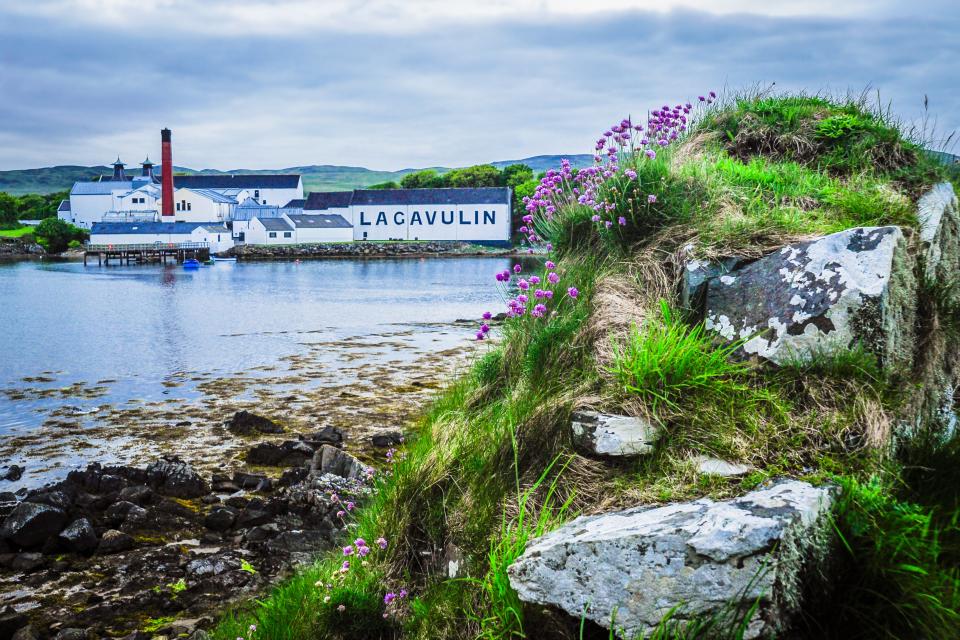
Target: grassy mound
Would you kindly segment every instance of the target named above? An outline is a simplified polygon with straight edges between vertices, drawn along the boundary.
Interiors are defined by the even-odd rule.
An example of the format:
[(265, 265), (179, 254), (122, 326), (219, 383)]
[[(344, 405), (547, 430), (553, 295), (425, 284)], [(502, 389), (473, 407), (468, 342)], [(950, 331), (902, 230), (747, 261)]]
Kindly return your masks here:
[[(435, 401), (403, 453), (379, 481), (375, 499), (361, 510), (350, 538), (383, 539), (387, 547), (344, 569), (340, 552), (325, 557), (268, 596), (225, 617), (214, 634), (220, 640), (244, 637), (249, 624), (257, 624), (256, 637), (272, 640), (315, 638), (538, 638), (505, 574), (528, 540), (581, 513), (702, 496), (724, 497), (740, 494), (777, 475), (840, 483), (848, 490), (836, 524), (851, 560), (843, 569), (844, 599), (826, 603), (806, 622), (832, 621), (821, 637), (863, 637), (867, 618), (875, 637), (922, 637), (958, 618), (956, 482), (922, 502), (931, 478), (892, 456), (888, 445), (897, 420), (911, 409), (918, 371), (884, 371), (871, 353), (854, 348), (775, 368), (730, 360), (731, 347), (720, 345), (687, 318), (678, 296), (680, 268), (687, 256), (760, 256), (785, 243), (856, 226), (893, 224), (916, 227), (916, 195), (946, 174), (888, 119), (855, 103), (800, 96), (740, 98), (709, 107), (658, 149), (622, 145), (608, 176), (584, 180), (574, 171), (544, 178), (581, 186), (567, 202), (549, 201), (556, 210), (529, 218), (530, 237), (553, 246), (558, 293), (577, 286), (580, 295), (551, 298), (542, 317), (525, 313), (506, 320), (501, 338)], [(655, 454), (635, 464), (611, 466), (581, 456), (572, 448), (567, 428), (572, 410), (585, 407), (645, 416), (662, 424), (667, 435)], [(749, 464), (755, 469), (746, 477), (724, 478), (699, 475), (694, 459), (701, 454)], [(924, 468), (955, 474), (960, 447), (931, 447)], [(680, 632), (666, 622), (661, 637), (737, 637), (709, 621)], [(950, 296), (941, 295), (925, 311), (941, 333), (955, 315)], [(946, 354), (957, 352), (956, 337), (940, 345)]]

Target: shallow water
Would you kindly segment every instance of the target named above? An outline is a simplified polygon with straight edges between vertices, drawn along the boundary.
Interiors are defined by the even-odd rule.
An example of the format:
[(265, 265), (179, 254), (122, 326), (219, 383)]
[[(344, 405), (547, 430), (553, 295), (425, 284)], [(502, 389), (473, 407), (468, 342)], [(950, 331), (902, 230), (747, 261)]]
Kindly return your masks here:
[(436, 258), (430, 259), (223, 263), (189, 272), (174, 266), (87, 266), (74, 262), (24, 262), (0, 265), (0, 467), (15, 463), (28, 467), (22, 482), (3, 482), (0, 491), (40, 484), (90, 460), (134, 462), (172, 450), (202, 464), (217, 465), (243, 448), (221, 426), (236, 408), (258, 410), (284, 421), (293, 432), (331, 424), (363, 434), (367, 428), (396, 427), (460, 364), (473, 345), (474, 323), (456, 323), (502, 306), (492, 275), (510, 265), (506, 258)]

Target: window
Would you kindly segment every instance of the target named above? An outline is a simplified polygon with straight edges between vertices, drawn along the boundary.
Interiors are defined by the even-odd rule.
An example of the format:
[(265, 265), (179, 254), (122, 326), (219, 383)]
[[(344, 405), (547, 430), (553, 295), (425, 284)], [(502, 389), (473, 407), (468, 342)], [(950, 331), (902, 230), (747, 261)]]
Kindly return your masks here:
[(192, 203), (187, 203), (187, 210), (190, 211), (192, 210)]
[(268, 237), (271, 238), (276, 238), (276, 232), (269, 232)]
[(284, 238), (288, 238), (292, 237), (292, 232), (284, 232), (283, 235)]
[(181, 209), (181, 205), (178, 201), (178, 203), (176, 203), (176, 211), (180, 211)]
[(254, 192), (254, 197), (255, 199), (259, 199), (260, 195), (260, 193), (259, 189), (256, 189)]

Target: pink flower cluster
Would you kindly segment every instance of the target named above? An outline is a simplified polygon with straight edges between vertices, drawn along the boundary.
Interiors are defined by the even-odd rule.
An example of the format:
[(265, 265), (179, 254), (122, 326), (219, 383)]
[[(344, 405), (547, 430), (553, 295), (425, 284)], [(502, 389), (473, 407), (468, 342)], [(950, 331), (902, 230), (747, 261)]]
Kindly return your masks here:
[[(325, 588), (329, 593), (323, 598), (324, 603), (329, 603), (332, 598), (329, 592), (334, 588), (335, 583), (342, 582), (353, 566), (349, 559), (345, 559), (340, 566), (329, 578), (329, 583), (322, 580), (317, 581), (314, 586), (320, 588)], [(362, 537), (357, 537), (353, 543), (342, 548), (343, 557), (355, 556), (361, 559), (360, 566), (367, 566), (366, 557), (371, 554), (372, 548)], [(405, 599), (408, 595), (407, 589), (400, 588), (397, 592), (389, 591), (384, 598), (384, 604), (388, 606), (397, 600)], [(388, 541), (381, 535), (373, 544), (384, 552), (388, 546)], [(346, 606), (341, 604), (337, 606), (337, 611), (342, 612), (346, 611)], [(388, 615), (385, 611), (383, 615), (386, 619)]]
[[(547, 260), (544, 265), (544, 276), (533, 275), (522, 277), (522, 266), (516, 263), (512, 270), (505, 270), (496, 274), (495, 278), (503, 287), (507, 301), (506, 318), (514, 318), (528, 315), (534, 318), (546, 318), (551, 310), (549, 305), (557, 306), (563, 301), (563, 294), (555, 288), (561, 280), (554, 262)], [(484, 322), (476, 334), (476, 340), (483, 340), (489, 337), (490, 326)], [(566, 298), (575, 299), (580, 295), (577, 287), (569, 287), (566, 291)], [(486, 312), (482, 315), (485, 321), (491, 319), (493, 314)], [(512, 294), (510, 287), (516, 287), (517, 295)]]
[[(611, 229), (614, 225), (627, 226), (627, 218), (623, 215), (616, 215), (617, 209), (625, 203), (616, 201), (628, 191), (622, 181), (637, 184), (630, 190), (641, 190), (639, 169), (641, 162), (656, 160), (658, 150), (667, 147), (678, 140), (691, 124), (694, 106), (689, 103), (664, 106), (650, 111), (645, 124), (634, 124), (629, 117), (612, 126), (599, 137), (594, 148), (594, 164), (578, 171), (573, 169), (569, 160), (562, 158), (559, 170), (547, 170), (532, 196), (522, 198), (526, 212), (518, 232), (523, 233), (532, 253), (541, 240), (537, 232), (537, 219), (552, 220), (559, 210), (571, 207), (588, 207), (592, 210), (591, 221), (602, 228)], [(558, 305), (564, 297), (555, 295), (554, 287), (560, 280), (553, 262), (547, 260), (544, 280), (538, 276), (520, 277), (522, 266), (516, 263), (513, 268), (496, 274), (496, 280), (505, 288), (515, 286), (519, 293), (507, 295), (507, 318), (523, 317), (544, 318), (551, 313), (550, 304)], [(491, 313), (486, 312), (475, 338), (480, 341), (489, 338)], [(658, 203), (657, 194), (648, 193), (645, 200), (648, 208)], [(711, 104), (717, 95), (710, 90), (709, 97), (699, 96), (700, 103)], [(576, 287), (568, 287), (567, 297), (574, 299), (580, 294)], [(545, 243), (548, 256), (553, 249), (550, 243)], [(621, 161), (628, 167), (621, 172)]]
[[(675, 142), (690, 126), (694, 107), (691, 103), (672, 105), (664, 105), (650, 112), (645, 124), (634, 124), (630, 118), (625, 118), (605, 131), (598, 139), (594, 148), (594, 164), (575, 172), (567, 159), (562, 160), (560, 169), (547, 172), (532, 197), (525, 197), (523, 201), (528, 214), (523, 219), (525, 225), (519, 229), (533, 245), (539, 240), (535, 230), (537, 215), (549, 220), (562, 208), (573, 205), (590, 207), (594, 212), (592, 221), (609, 229), (615, 224), (626, 225), (626, 219), (621, 215), (614, 220), (611, 214), (617, 209), (617, 202), (611, 196), (609, 187), (624, 178), (630, 181), (638, 180), (637, 166), (640, 161), (657, 159), (657, 151)], [(710, 105), (717, 95), (711, 90), (709, 97), (701, 96), (699, 101)], [(648, 194), (647, 205), (656, 203), (656, 195)], [(621, 172), (621, 163), (627, 164), (627, 168)]]

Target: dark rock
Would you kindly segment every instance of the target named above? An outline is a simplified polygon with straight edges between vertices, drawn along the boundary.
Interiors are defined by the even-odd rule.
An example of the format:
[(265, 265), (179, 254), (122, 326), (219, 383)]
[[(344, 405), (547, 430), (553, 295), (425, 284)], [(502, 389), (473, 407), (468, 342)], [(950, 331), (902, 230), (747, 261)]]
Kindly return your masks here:
[(110, 474), (105, 474), (100, 477), (98, 489), (99, 492), (104, 493), (111, 493), (118, 492), (126, 486), (126, 481), (122, 476)]
[(265, 491), (270, 489), (272, 485), (271, 481), (265, 474), (254, 474), (238, 471), (233, 474), (233, 483), (240, 488), (249, 489), (256, 491)]
[(46, 504), (66, 512), (70, 509), (74, 502), (73, 497), (64, 491), (52, 489), (45, 489), (47, 490), (31, 491), (24, 501), (42, 504)]
[(12, 635), (11, 640), (40, 640), (40, 636), (36, 630), (32, 625), (28, 624), (22, 627)]
[(343, 434), (341, 430), (332, 426), (327, 426), (317, 432), (309, 434), (302, 434), (299, 436), (301, 440), (315, 449), (320, 447), (325, 444), (338, 445), (343, 442)]
[(225, 504), (229, 506), (237, 509), (241, 509), (245, 508), (250, 503), (250, 499), (243, 496), (238, 495), (227, 498)]
[(389, 432), (375, 435), (370, 439), (373, 446), (384, 448), (396, 446), (403, 442), (403, 435), (399, 432)]
[(180, 498), (197, 498), (209, 492), (209, 487), (200, 475), (187, 463), (176, 457), (165, 457), (147, 467), (147, 484), (162, 494)]
[(237, 511), (231, 507), (223, 506), (218, 506), (211, 510), (204, 519), (204, 526), (215, 531), (224, 531), (230, 528), (236, 520), (237, 516)]
[(274, 537), (279, 534), (280, 529), (277, 523), (269, 523), (253, 527), (246, 533), (246, 540), (249, 542), (260, 542)]
[(31, 572), (44, 565), (45, 562), (43, 554), (36, 552), (26, 552), (15, 555), (10, 567), (15, 571), (27, 573)]
[(49, 505), (24, 502), (20, 502), (9, 515), (0, 528), (0, 538), (7, 539), (22, 547), (28, 548), (41, 546), (49, 538), (58, 534), (65, 522), (66, 516), (63, 511)]
[(96, 635), (92, 634), (89, 630), (76, 628), (68, 628), (60, 631), (54, 636), (54, 640), (89, 640)]
[(359, 479), (363, 477), (366, 471), (366, 466), (353, 456), (335, 447), (326, 444), (316, 452), (313, 458), (311, 468), (322, 473), (329, 473), (350, 479)]
[(236, 413), (227, 424), (228, 430), (237, 435), (253, 435), (257, 433), (268, 434), (276, 434), (284, 432), (284, 428), (271, 420), (262, 416), (257, 415), (244, 410)]
[(209, 494), (203, 497), (200, 501), (204, 504), (210, 505), (215, 504), (219, 504), (221, 501), (220, 497), (215, 494)]
[(131, 502), (121, 501), (113, 504), (105, 511), (104, 515), (108, 523), (114, 526), (122, 524), (127, 518), (129, 513), (135, 509), (140, 511), (145, 515), (146, 511)]
[(139, 506), (142, 506), (150, 503), (154, 495), (152, 490), (147, 485), (133, 485), (127, 487), (120, 491), (119, 498), (121, 500), (133, 503)]
[(268, 510), (248, 507), (239, 514), (235, 525), (239, 528), (251, 527), (268, 523), (274, 517)]
[(17, 611), (11, 606), (7, 605), (0, 609), (0, 640), (6, 640), (12, 637), (16, 631), (25, 626), (28, 620), (25, 614)]
[(305, 466), (301, 467), (297, 467), (285, 470), (277, 483), (281, 486), (290, 486), (303, 481), (309, 475), (309, 468)]
[(63, 530), (59, 535), (59, 540), (65, 547), (71, 551), (84, 554), (93, 552), (97, 547), (99, 542), (97, 538), (95, 530), (87, 518), (81, 518), (76, 520)]
[(16, 465), (11, 465), (6, 471), (2, 477), (3, 480), (14, 481), (14, 482), (20, 480), (25, 470), (23, 467)]
[(101, 538), (98, 548), (98, 553), (104, 555), (122, 552), (132, 549), (135, 545), (134, 539), (128, 534), (117, 530), (112, 529), (105, 532)]
[(314, 449), (304, 442), (291, 440), (278, 444), (266, 442), (259, 443), (250, 449), (246, 459), (248, 463), (267, 466), (293, 466), (302, 465), (314, 455)]

